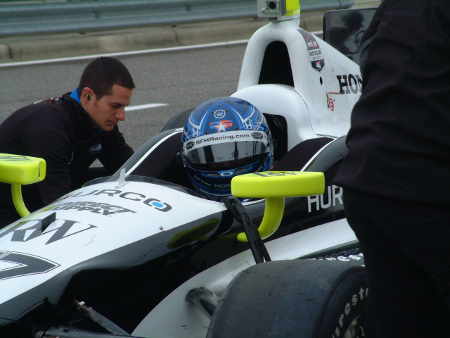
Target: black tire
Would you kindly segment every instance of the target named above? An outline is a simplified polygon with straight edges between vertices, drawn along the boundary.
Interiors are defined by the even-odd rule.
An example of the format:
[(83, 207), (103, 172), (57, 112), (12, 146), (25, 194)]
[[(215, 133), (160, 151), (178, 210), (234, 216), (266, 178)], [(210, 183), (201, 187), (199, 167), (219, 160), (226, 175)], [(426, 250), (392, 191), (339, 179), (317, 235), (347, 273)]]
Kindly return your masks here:
[(161, 132), (171, 129), (179, 128), (183, 128), (190, 114), (195, 108), (191, 108), (181, 112), (177, 114), (168, 121), (161, 130)]
[(366, 280), (365, 269), (355, 261), (344, 262), (340, 261), (294, 260), (269, 262), (253, 266), (243, 271), (229, 284), (216, 308), (206, 338), (292, 337), (309, 338), (350, 338), (363, 337), (363, 323), (368, 289)]

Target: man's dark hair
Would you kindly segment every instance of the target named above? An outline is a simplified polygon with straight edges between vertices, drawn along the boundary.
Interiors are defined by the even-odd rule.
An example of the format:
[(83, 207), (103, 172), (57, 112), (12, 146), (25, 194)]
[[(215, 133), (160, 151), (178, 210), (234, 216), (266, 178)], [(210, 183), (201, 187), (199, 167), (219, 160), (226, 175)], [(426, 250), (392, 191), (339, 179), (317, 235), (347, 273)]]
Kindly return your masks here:
[(99, 57), (87, 65), (83, 72), (79, 83), (78, 90), (79, 95), (81, 96), (83, 88), (88, 87), (92, 89), (98, 100), (105, 95), (111, 95), (113, 85), (117, 85), (134, 90), (135, 85), (131, 76), (124, 64), (115, 58), (107, 57)]

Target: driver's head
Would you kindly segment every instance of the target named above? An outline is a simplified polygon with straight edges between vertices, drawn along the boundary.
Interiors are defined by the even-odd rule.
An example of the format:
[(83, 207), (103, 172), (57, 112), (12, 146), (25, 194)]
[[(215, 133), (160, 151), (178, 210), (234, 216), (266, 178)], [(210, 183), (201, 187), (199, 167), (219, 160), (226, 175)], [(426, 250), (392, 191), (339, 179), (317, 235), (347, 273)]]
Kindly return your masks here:
[(243, 174), (267, 170), (271, 168), (273, 159), (273, 146), (271, 133), (264, 116), (256, 107), (246, 101), (232, 97), (225, 97), (211, 100), (202, 104), (192, 111), (185, 125), (182, 138), (182, 157), (183, 163), (194, 186), (199, 193), (212, 200), (219, 200), (223, 197), (231, 195), (231, 179), (235, 176)]

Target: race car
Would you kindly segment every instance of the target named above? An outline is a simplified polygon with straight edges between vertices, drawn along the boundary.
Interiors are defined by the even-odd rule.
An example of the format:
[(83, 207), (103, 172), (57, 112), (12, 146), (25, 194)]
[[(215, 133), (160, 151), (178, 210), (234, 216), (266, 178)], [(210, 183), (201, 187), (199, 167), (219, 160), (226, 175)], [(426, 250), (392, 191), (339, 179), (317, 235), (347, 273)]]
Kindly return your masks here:
[[(232, 182), (237, 197), (247, 197), (244, 201), (230, 197), (229, 203), (207, 200), (194, 191), (184, 168), (176, 159), (181, 147), (182, 127), (190, 111), (183, 112), (170, 121), (161, 132), (149, 140), (112, 176), (94, 180), (43, 208), (27, 215), (26, 207), (21, 204), (19, 184), (26, 184), (43, 179), (42, 162), (24, 169), (9, 154), (0, 159), (0, 168), (11, 164), (11, 174), (0, 175), (0, 180), (13, 184), (16, 202), (25, 217), (0, 230), (0, 337), (211, 337), (359, 337), (363, 335), (364, 309), (368, 292), (361, 253), (355, 236), (345, 221), (341, 188), (331, 183), (346, 153), (345, 136), (349, 128), (351, 109), (360, 96), (362, 81), (358, 65), (319, 37), (299, 28), (299, 1), (258, 1), (258, 10), (271, 21), (253, 35), (247, 46), (237, 91), (231, 96), (252, 102), (265, 116), (277, 145), (273, 169), (256, 177), (236, 177)], [(254, 187), (261, 184), (263, 195), (254, 193)], [(30, 174), (31, 179), (22, 179), (18, 172)], [(371, 19), (363, 16), (361, 30)], [(25, 162), (32, 159), (20, 157)]]

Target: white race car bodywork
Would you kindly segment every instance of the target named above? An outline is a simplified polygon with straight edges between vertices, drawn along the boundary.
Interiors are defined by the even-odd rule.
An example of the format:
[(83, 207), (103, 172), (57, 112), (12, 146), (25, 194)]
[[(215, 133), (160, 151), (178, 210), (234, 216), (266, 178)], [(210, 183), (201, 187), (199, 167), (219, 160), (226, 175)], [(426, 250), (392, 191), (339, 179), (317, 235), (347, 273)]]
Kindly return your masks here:
[[(301, 29), (292, 21), (273, 22), (259, 29), (250, 40), (244, 58), (237, 92), (232, 95), (249, 101), (264, 113), (285, 116), (289, 127), (289, 144), (293, 146), (305, 140), (319, 136), (326, 136), (339, 137), (347, 134), (350, 124), (350, 116), (353, 106), (359, 98), (362, 90), (362, 81), (359, 66), (316, 36)], [(259, 85), (260, 76), (265, 51), (269, 43), (280, 41), (286, 45), (289, 55), (294, 87), (273, 84)], [(314, 48), (308, 47), (308, 43), (314, 44)], [(314, 68), (311, 64), (318, 64)]]
[[(0, 280), (2, 289), (9, 291), (0, 293), (1, 304), (45, 282), (54, 280), (54, 294), (47, 294), (51, 301), (56, 303), (62, 289), (67, 286), (57, 277), (61, 272), (66, 271), (91, 268), (79, 263), (87, 261), (156, 234), (227, 209), (222, 204), (182, 193), (177, 194), (171, 189), (154, 184), (131, 182), (122, 183), (118, 181), (98, 184), (82, 188), (63, 197), (46, 208), (35, 212), (6, 228), (0, 232), (1, 253), (0, 272), (9, 271), (11, 276)], [(205, 337), (210, 320), (197, 308), (185, 300), (187, 292), (195, 287), (205, 287), (220, 296), (233, 277), (246, 268), (255, 264), (251, 251), (247, 250), (220, 263), (188, 280), (172, 292), (147, 315), (131, 334), (136, 336), (162, 338), (174, 337)], [(267, 243), (267, 247), (273, 260), (293, 259), (328, 248), (355, 243), (356, 239), (344, 218), (285, 236)], [(58, 219), (42, 232), (40, 221), (56, 210)], [(151, 249), (156, 256), (170, 250), (164, 243), (160, 246), (156, 243)], [(35, 258), (34, 263), (29, 260), (21, 262), (15, 255), (25, 256)], [(21, 270), (27, 262), (32, 270), (26, 271)], [(111, 268), (121, 264), (115, 260), (110, 262)], [(38, 270), (43, 261), (48, 263), (45, 269)], [(246, 202), (260, 205), (263, 201)], [(108, 262), (102, 261), (103, 268), (107, 268)], [(34, 303), (38, 304), (41, 300), (37, 298)], [(158, 249), (162, 253), (155, 253)]]
[[(81, 262), (135, 242), (163, 231), (169, 230), (177, 226), (226, 209), (223, 205), (187, 194), (174, 194), (172, 189), (155, 185), (130, 182), (121, 185), (117, 182), (108, 182), (82, 188), (63, 197), (50, 205), (23, 218), (4, 229), (0, 233), (1, 252), (0, 271), (10, 271), (10, 277), (1, 279), (2, 289), (9, 291), (0, 293), (0, 304), (55, 276), (64, 270), (70, 269)], [(35, 257), (55, 264), (44, 271), (34, 271), (22, 273), (20, 264), (9, 260), (10, 253), (19, 253), (26, 256)], [(41, 221), (55, 211), (58, 219), (41, 232)], [(14, 277), (27, 276), (18, 283)], [(110, 262), (115, 266), (118, 262)], [(195, 204), (197, 208), (191, 208)]]
[[(180, 130), (175, 130), (162, 136), (144, 151), (132, 165), (125, 166), (121, 175), (116, 174), (114, 180), (89, 185), (62, 197), (50, 205), (0, 230), (0, 300), (0, 317), (5, 317), (4, 313), (17, 298), (24, 306), (12, 309), (0, 325), (0, 329), (9, 319), (18, 320), (45, 302), (57, 307), (73, 277), (85, 271), (103, 269), (115, 272), (146, 264), (154, 257), (169, 257), (165, 265), (192, 252), (177, 253), (188, 244), (195, 242), (193, 247), (206, 245), (217, 232), (206, 224), (220, 225), (224, 221), (219, 219), (228, 210), (222, 203), (210, 201), (154, 182), (132, 181), (131, 177), (154, 151), (170, 137), (180, 134)], [(233, 96), (249, 101), (265, 114), (283, 117), (286, 122), (287, 151), (304, 141), (326, 136), (333, 140), (345, 135), (349, 129), (351, 109), (361, 94), (361, 77), (358, 65), (316, 36), (303, 30), (293, 21), (271, 22), (257, 31), (248, 44), (243, 63), (237, 92)], [(210, 320), (201, 310), (185, 299), (190, 289), (203, 287), (220, 296), (234, 276), (256, 262), (250, 250), (241, 249), (185, 279), (152, 308), (131, 331), (136, 336), (161, 338), (178, 337), (206, 337)], [(334, 252), (330, 259), (360, 259), (349, 251), (340, 253), (342, 248), (356, 245), (356, 238), (342, 215), (342, 200), (340, 191), (334, 195), (336, 187), (328, 183), (327, 202), (320, 196), (294, 200), (286, 203), (286, 210), (298, 204), (292, 213), (304, 217), (283, 233), (265, 243), (273, 260), (283, 260), (309, 256), (321, 252)], [(264, 64), (265, 52), (273, 42), (285, 44), (287, 53), (282, 60), (290, 63), (293, 85), (286, 83), (260, 83), (264, 68), (271, 65)], [(316, 224), (306, 226), (309, 214), (320, 211), (322, 216), (331, 215), (336, 210), (341, 216)], [(243, 203), (248, 210), (256, 210), (253, 214), (256, 219), (261, 216), (264, 200)], [(232, 241), (220, 235), (216, 239), (219, 253), (222, 242), (231, 253)], [(296, 170), (308, 170), (328, 144), (304, 165)], [(55, 212), (57, 219), (46, 227), (43, 220)], [(131, 257), (136, 249), (136, 257)]]

